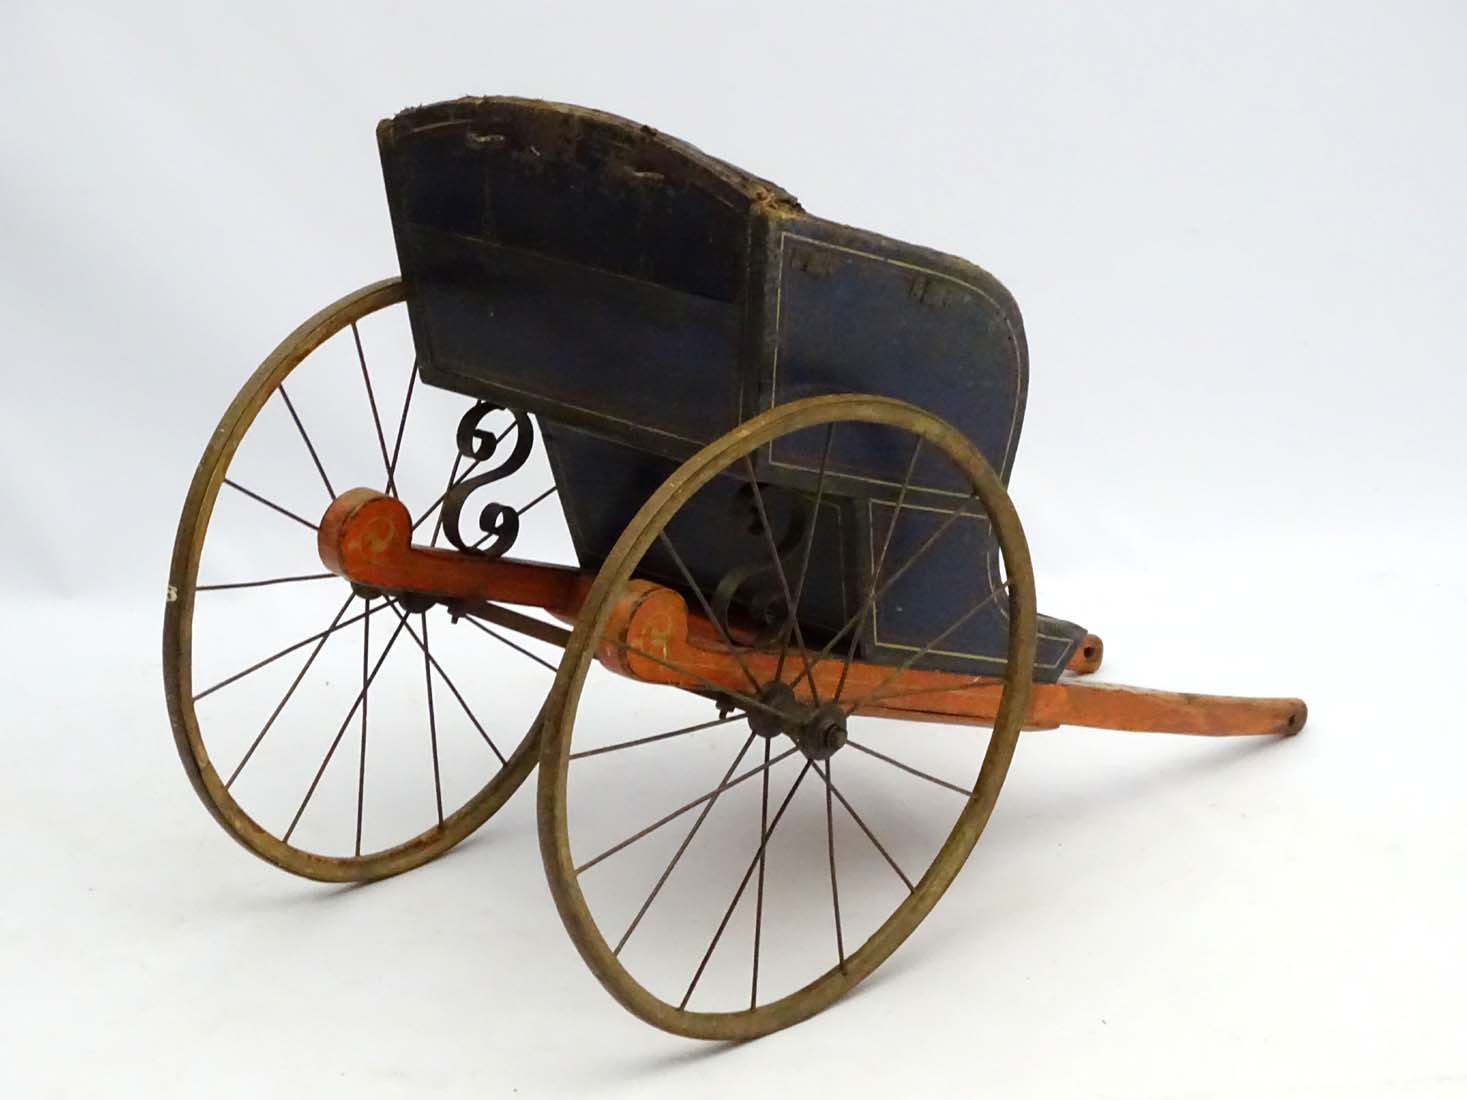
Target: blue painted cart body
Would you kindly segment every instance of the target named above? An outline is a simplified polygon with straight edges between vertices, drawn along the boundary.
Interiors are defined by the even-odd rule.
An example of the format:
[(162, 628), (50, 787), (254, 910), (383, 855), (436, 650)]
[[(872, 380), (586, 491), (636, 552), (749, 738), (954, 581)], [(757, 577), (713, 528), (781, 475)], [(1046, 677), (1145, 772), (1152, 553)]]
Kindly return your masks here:
[[(1015, 458), (1026, 398), (1028, 363), (1022, 319), (1012, 297), (991, 274), (961, 259), (811, 216), (787, 191), (650, 128), (600, 112), (530, 100), (475, 97), (409, 110), (378, 126), (384, 176), (422, 376), (426, 382), (532, 413), (540, 423), (577, 555), (588, 570), (597, 567), (637, 509), (680, 460), (755, 414), (782, 402), (829, 392), (894, 396), (930, 410), (965, 432), (1006, 482)], [(911, 454), (876, 428), (847, 431), (834, 440), (801, 620), (811, 635), (834, 630), (851, 615), (884, 542)], [(859, 644), (866, 660), (899, 663), (1001, 582), (997, 550), (978, 508), (933, 548), (929, 561), (890, 586), (863, 627)], [(705, 493), (676, 534), (695, 579), (710, 591), (763, 551), (757, 527), (729, 521), (747, 513), (748, 503), (732, 478), (724, 495)], [(819, 463), (820, 439), (795, 435), (758, 453), (757, 468), (775, 528), (805, 512)], [(892, 560), (904, 560), (961, 502), (955, 477), (929, 456), (919, 456), (891, 543)], [(977, 673), (1001, 673), (1008, 643), (1001, 600), (920, 660), (919, 666)], [(1041, 616), (1035, 679), (1054, 681), (1086, 634), (1075, 624)], [(679, 587), (682, 579), (652, 552), (643, 564), (648, 576)]]

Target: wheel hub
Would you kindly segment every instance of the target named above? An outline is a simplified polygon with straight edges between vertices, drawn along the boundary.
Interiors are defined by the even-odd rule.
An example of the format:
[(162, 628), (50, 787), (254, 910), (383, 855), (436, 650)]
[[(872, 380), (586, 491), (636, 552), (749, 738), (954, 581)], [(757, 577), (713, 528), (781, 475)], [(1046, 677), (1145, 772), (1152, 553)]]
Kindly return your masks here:
[(798, 700), (790, 684), (783, 681), (775, 681), (764, 685), (757, 697), (762, 706), (749, 708), (748, 714), (749, 726), (753, 732), (767, 739), (783, 734), (795, 742), (809, 759), (819, 761), (828, 759), (847, 742), (846, 713), (838, 704), (829, 701), (816, 707)]

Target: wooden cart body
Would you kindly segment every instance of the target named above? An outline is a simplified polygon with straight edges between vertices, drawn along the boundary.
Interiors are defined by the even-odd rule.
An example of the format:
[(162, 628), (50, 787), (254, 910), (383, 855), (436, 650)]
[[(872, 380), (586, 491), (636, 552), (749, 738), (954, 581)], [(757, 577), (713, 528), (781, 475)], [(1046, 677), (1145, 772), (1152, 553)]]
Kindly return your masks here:
[[(1014, 460), (1025, 406), (1028, 364), (1023, 326), (1015, 301), (993, 275), (964, 260), (809, 215), (781, 188), (651, 129), (605, 113), (529, 100), (476, 97), (405, 111), (377, 128), (388, 198), (423, 381), (532, 413), (540, 423), (576, 552), (584, 569), (594, 572), (642, 503), (686, 456), (764, 410), (798, 399), (834, 392), (892, 396), (935, 412), (972, 440), (1006, 484)], [(887, 534), (912, 454), (890, 434), (875, 426), (842, 433), (832, 450), (801, 623), (814, 638), (850, 618)], [(928, 566), (893, 585), (864, 624), (860, 651), (873, 663), (899, 663), (950, 620), (953, 608), (974, 604), (1001, 583), (996, 543), (980, 510), (941, 541)], [(724, 495), (707, 492), (681, 520), (677, 538), (697, 582), (711, 592), (765, 556), (744, 485), (730, 477)], [(820, 461), (818, 439), (810, 433), (763, 448), (754, 459), (776, 530), (804, 515)], [(951, 511), (961, 488), (957, 473), (933, 455), (920, 455), (890, 545), (895, 561), (910, 555)], [(916, 663), (920, 668), (1001, 675), (1009, 639), (1001, 600)], [(1041, 616), (1034, 678), (1056, 680), (1086, 636), (1079, 625)], [(674, 587), (685, 586), (654, 547), (642, 574)], [(757, 599), (756, 576), (734, 598)]]

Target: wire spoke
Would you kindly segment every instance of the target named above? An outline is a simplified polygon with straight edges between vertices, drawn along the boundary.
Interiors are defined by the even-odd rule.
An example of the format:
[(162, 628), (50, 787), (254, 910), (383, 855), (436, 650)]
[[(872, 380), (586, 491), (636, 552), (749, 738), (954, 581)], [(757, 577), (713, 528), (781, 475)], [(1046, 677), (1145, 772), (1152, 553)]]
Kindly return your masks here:
[(254, 588), (282, 584), (334, 578), (336, 574), (328, 572), (314, 574), (280, 577), (256, 581), (206, 585), (195, 586), (194, 592)]
[(342, 617), (355, 598), (355, 595), (348, 595), (326, 630), (319, 634), (316, 646), (312, 651), (280, 701), (274, 709), (234, 770), (225, 782), (225, 788), (229, 789), (247, 764), (302, 681), (332, 633), (337, 629)]
[(697, 583), (664, 529), (657, 536), (670, 555), (686, 583), (693, 592), (704, 614), (716, 629), (720, 638), (757, 695), (761, 689), (761, 685), (748, 668), (721, 620), (714, 612), (701, 588)]
[[(698, 816), (614, 949), (613, 954), (618, 955), (632, 935), (716, 804), (722, 792), (709, 799)], [(746, 754), (757, 735), (752, 731), (720, 780), (720, 786), (726, 783)], [(766, 782), (768, 774), (766, 769), (763, 774)], [(766, 739), (766, 766), (768, 753)]]
[(767, 765), (756, 766), (683, 805), (573, 869), (578, 876), (611, 856), (707, 801), (757, 775), (764, 773), (773, 766), (799, 750), (798, 746), (793, 746), (770, 759)]
[(907, 887), (910, 892), (915, 890), (915, 886), (910, 878), (905, 874), (892, 856), (842, 793), (825, 774), (815, 771), (825, 783), (828, 794), (832, 794), (841, 804), (853, 820)]
[(418, 370), (416, 360), (410, 370), (409, 381), (395, 438), (388, 470), (389, 482), (393, 481), (395, 477), (410, 406), (418, 376)]
[(324, 631), (309, 636), (271, 655), (220, 681), (193, 696), (193, 701), (196, 702), (217, 691), (293, 652), (325, 637), (334, 631), (342, 629), (370, 615), (375, 615), (389, 605), (385, 603), (379, 606), (342, 621)]
[(282, 382), (279, 386), (278, 390), (319, 474), (328, 493), (328, 497), (334, 501), (337, 495), (325, 470), (322, 462)]
[(813, 762), (807, 759), (804, 766), (789, 790), (769, 826), (762, 834), (759, 846), (735, 893), (733, 898), (679, 1005), (679, 1009), (685, 1008), (731, 918), (746, 887), (767, 847), (769, 841), (807, 773), (811, 770)]
[(495, 631), (477, 618), (466, 614), (461, 620), (467, 621), (491, 637), (535, 662), (554, 673), (558, 672), (557, 666)]
[[(324, 773), (358, 709), (364, 702), (367, 690), (393, 647), (406, 622), (401, 622), (382, 651), (367, 678), (362, 691), (358, 695), (343, 721), (288, 828), (281, 839), (288, 844), (320, 782)], [(391, 605), (390, 600), (384, 602)]]
[[(837, 879), (834, 833), (833, 797), (833, 785), (830, 778), (832, 761), (828, 758), (825, 763), (825, 769), (821, 777), (825, 784), (825, 799), (829, 864), (836, 944), (840, 969), (844, 972), (846, 959), (845, 955)], [(817, 774), (821, 770), (816, 768)]]
[(1009, 592), (1012, 581), (1006, 581), (1001, 585), (992, 591), (983, 599), (967, 610), (928, 643), (908, 656), (901, 664), (891, 669), (881, 681), (869, 692), (850, 706), (847, 711), (848, 715), (853, 714), (874, 695), (878, 693), (940, 644), (949, 636), (995, 600), (1000, 594)]
[[(913, 449), (885, 536), (880, 554), (873, 567), (867, 597), (861, 613), (861, 619), (870, 612), (874, 624), (875, 614), (876, 593), (884, 571), (887, 557), (923, 443), (920, 436)], [(838, 701), (841, 697), (860, 636), (859, 631), (853, 631), (850, 637), (841, 672), (833, 698)]]
[(444, 816), (439, 754), (436, 722), (436, 711), (433, 693), (431, 666), (428, 655), (430, 647), (426, 612), (420, 612), (420, 625), (423, 635), (424, 673), (434, 780), (436, 810), (439, 826), (443, 824)]
[[(413, 523), (409, 534), (416, 531), (419, 526), (435, 513), (457, 482), (460, 467), (464, 457), (461, 453), (456, 453), (453, 461), (445, 490), (440, 495)], [(430, 544), (436, 546), (438, 537), (441, 532), (441, 515), (435, 526)], [(464, 476), (468, 478), (479, 463), (476, 459)]]
[[(367, 749), (369, 688), (368, 672), (369, 660), (370, 619), (363, 619), (362, 674), (361, 705), (360, 709), (361, 729), (356, 819), (355, 848), (355, 856), (360, 857), (363, 822), (366, 751)], [(369, 596), (367, 603), (369, 607), (372, 601)]]
[(558, 485), (552, 484), (549, 488), (545, 490), (523, 506), (517, 509), (517, 513), (521, 518), (542, 501), (558, 491)]
[(802, 657), (812, 697), (817, 706), (821, 703), (808, 652), (805, 646), (798, 618), (794, 613), (794, 597), (775, 541), (751, 458), (745, 454), (743, 461), (752, 491), (766, 547), (774, 563), (786, 607), (790, 608), (789, 621)]
[(966, 797), (972, 797), (973, 791), (941, 779), (897, 760), (878, 751), (849, 739), (845, 744), (862, 752), (872, 756), (914, 776), (922, 778)]
[(398, 496), (393, 476), (392, 464), (389, 457), (381, 420), (357, 325), (353, 321), (351, 329), (365, 387), (369, 400), (373, 420), (382, 460), (387, 477), (387, 489), (392, 496)]
[(507, 764), (507, 760), (474, 714), (459, 690), (436, 659), (432, 655), (428, 647), (412, 628), (406, 615), (394, 606), (394, 612), (409, 635), (425, 655), (425, 659), (438, 674), (448, 688), (483, 739), (493, 752), (503, 766)]
[(295, 513), (272, 501), (248, 489), (226, 477), (222, 482), (248, 497), (314, 531), (318, 531), (318, 526)]
[(831, 422), (828, 426), (821, 457), (815, 495), (811, 509), (794, 597), (782, 635), (775, 675), (775, 680), (782, 680), (792, 628), (796, 622), (805, 587), (813, 542), (823, 496), (823, 491), (836, 422)]
[[(970, 506), (978, 499), (976, 495), (970, 495), (957, 509), (953, 511), (907, 560), (884, 581), (873, 597), (877, 600), (908, 572), (923, 556), (967, 511)], [(829, 657), (841, 640), (845, 638), (868, 613), (864, 604), (825, 645), (815, 659), (816, 666)], [(795, 688), (807, 675), (802, 671), (790, 684)]]
[(741, 712), (729, 716), (679, 728), (666, 732), (624, 741), (601, 747), (570, 753), (567, 759), (572, 760), (600, 755), (611, 752), (652, 743), (743, 720), (746, 716)]
[[(761, 844), (756, 893), (756, 908), (751, 980), (750, 1010), (757, 1006), (758, 979), (762, 937), (762, 920), (764, 901), (766, 870), (766, 853)], [(768, 830), (769, 777), (767, 769), (762, 777), (760, 824), (761, 839)], [(772, 738), (765, 738), (764, 757), (767, 765), (771, 751)]]

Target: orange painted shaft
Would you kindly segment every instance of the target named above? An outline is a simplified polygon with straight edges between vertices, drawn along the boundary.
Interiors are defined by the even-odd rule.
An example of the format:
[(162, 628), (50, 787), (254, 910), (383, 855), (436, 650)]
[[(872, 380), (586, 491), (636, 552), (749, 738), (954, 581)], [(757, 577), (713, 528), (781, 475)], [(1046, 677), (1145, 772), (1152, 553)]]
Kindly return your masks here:
[[(765, 650), (722, 645), (715, 625), (689, 613), (685, 601), (673, 590), (645, 581), (630, 582), (603, 634), (599, 659), (611, 669), (639, 680), (694, 690), (747, 694), (780, 674), (787, 680), (800, 677), (794, 688), (801, 698), (812, 699), (811, 680), (820, 699), (859, 702), (861, 714), (986, 725), (993, 720), (1004, 688), (1001, 680), (930, 670), (908, 669), (829, 658), (805, 666), (799, 653), (788, 653), (780, 670), (778, 656)], [(319, 526), (318, 544), (321, 560), (334, 573), (380, 590), (424, 594), (447, 600), (482, 600), (542, 608), (569, 622), (578, 617), (592, 578), (573, 568), (412, 546), (410, 513), (398, 500), (369, 489), (353, 489), (334, 500)], [(1033, 685), (1025, 727), (1044, 728), (1066, 725), (1221, 736), (1297, 733), (1308, 714), (1302, 700), (1287, 698), (1246, 698), (1157, 691), (1107, 684), (1064, 682)], [(1100, 663), (1101, 641), (1091, 634), (1077, 650), (1069, 668), (1089, 673)]]
[[(1171, 692), (1086, 682), (1033, 684), (1025, 727), (1050, 728), (1061, 725), (1216, 736), (1298, 733), (1308, 715), (1304, 702), (1290, 698), (1251, 698)], [(746, 694), (752, 690), (750, 679), (763, 683), (775, 678), (777, 656), (766, 651), (713, 648), (687, 636), (687, 607), (677, 592), (646, 582), (632, 582), (603, 635), (602, 663), (634, 678), (704, 691), (714, 686)], [(831, 700), (839, 686), (842, 701), (859, 705), (860, 714), (973, 724), (991, 723), (1004, 690), (1002, 680), (941, 671), (909, 669), (899, 671), (884, 665), (828, 659), (813, 664), (808, 674), (798, 654), (787, 656), (782, 678), (800, 677), (795, 694), (806, 702), (813, 699), (808, 682), (813, 678), (820, 700)]]

